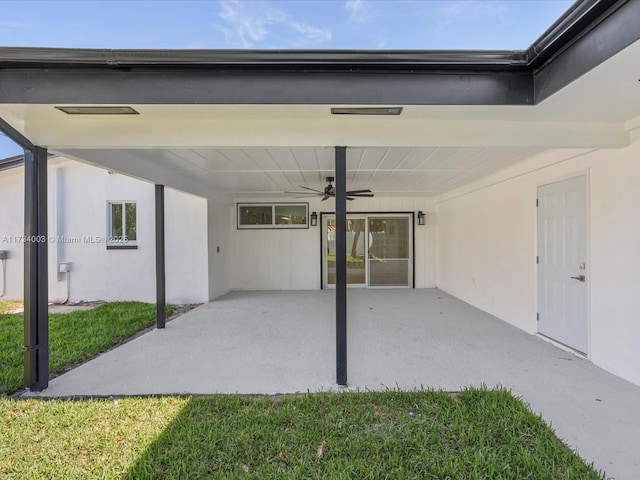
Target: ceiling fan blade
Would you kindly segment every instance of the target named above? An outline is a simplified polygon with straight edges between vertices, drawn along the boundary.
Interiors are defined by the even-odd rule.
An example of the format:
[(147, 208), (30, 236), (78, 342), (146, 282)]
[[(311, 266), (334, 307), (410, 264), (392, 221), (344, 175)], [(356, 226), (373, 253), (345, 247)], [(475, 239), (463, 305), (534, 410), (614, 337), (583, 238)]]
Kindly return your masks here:
[(346, 200), (351, 201), (355, 199), (352, 197), (347, 196), (346, 199)]
[(328, 195), (324, 195), (324, 197), (320, 200), (323, 201), (324, 201), (328, 199), (329, 198), (331, 197)]
[(357, 197), (374, 197), (374, 194), (372, 193), (355, 193), (349, 192), (348, 195), (351, 195)]
[(286, 191), (282, 193), (289, 194), (305, 196), (314, 196), (323, 195), (320, 193), (304, 192), (296, 191)]
[(314, 189), (309, 187), (304, 186), (300, 186), (300, 188), (301, 188), (312, 191), (318, 193), (322, 194), (323, 192), (319, 190)]
[(363, 189), (361, 190), (351, 190), (346, 192), (347, 195), (359, 194), (366, 193), (371, 193), (373, 192), (369, 189)]

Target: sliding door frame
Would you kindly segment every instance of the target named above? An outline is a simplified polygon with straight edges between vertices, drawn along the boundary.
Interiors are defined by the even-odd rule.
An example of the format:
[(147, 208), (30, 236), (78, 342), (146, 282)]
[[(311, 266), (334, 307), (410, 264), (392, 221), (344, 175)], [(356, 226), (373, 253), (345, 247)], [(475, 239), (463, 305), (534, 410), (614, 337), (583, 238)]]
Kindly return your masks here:
[[(416, 279), (415, 266), (416, 261), (415, 254), (415, 230), (416, 226), (415, 219), (415, 212), (411, 211), (349, 211), (346, 216), (365, 216), (366, 231), (368, 232), (368, 216), (383, 216), (387, 215), (394, 216), (409, 216), (411, 225), (410, 226), (411, 232), (410, 236), (411, 242), (410, 248), (411, 254), (411, 263), (410, 261), (411, 272), (410, 285), (405, 287), (383, 286), (368, 286), (368, 272), (367, 275), (365, 288), (369, 289), (402, 288), (415, 288)], [(320, 268), (320, 289), (327, 289), (327, 285), (325, 285), (325, 251), (326, 247), (325, 240), (325, 218), (328, 216), (336, 216), (334, 211), (319, 212), (320, 250), (319, 254)], [(368, 239), (365, 238), (365, 246), (368, 254)], [(366, 257), (365, 262), (369, 262)]]

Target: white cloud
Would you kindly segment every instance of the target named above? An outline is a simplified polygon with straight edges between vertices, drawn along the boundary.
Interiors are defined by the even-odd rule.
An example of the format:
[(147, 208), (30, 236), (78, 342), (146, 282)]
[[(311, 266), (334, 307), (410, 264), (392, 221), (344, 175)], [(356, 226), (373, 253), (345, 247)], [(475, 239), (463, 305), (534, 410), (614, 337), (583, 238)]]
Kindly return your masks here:
[(344, 7), (350, 12), (350, 21), (358, 23), (365, 23), (373, 19), (373, 12), (371, 3), (364, 0), (346, 0)]
[(439, 27), (444, 28), (456, 22), (460, 21), (485, 17), (492, 17), (504, 23), (505, 19), (504, 15), (506, 6), (502, 3), (477, 0), (453, 0), (445, 2), (439, 2), (442, 6), (436, 9)]
[(283, 22), (286, 16), (281, 12), (266, 8), (262, 8), (263, 3), (249, 2), (243, 2), (236, 0), (225, 0), (221, 2), (222, 12), (218, 15), (227, 23), (229, 27), (223, 29), (228, 43), (234, 43), (246, 48), (253, 46), (255, 42), (259, 42), (265, 39), (268, 34), (268, 26)]
[(332, 36), (331, 30), (327, 29), (320, 28), (305, 24), (297, 22), (290, 22), (290, 26), (295, 30), (303, 35), (307, 40), (314, 44), (326, 42), (331, 40)]
[(225, 24), (220, 26), (225, 36), (227, 44), (231, 47), (254, 48), (258, 46), (264, 48), (300, 46), (314, 46), (331, 40), (332, 36), (331, 30), (314, 26), (292, 18), (286, 13), (274, 8), (266, 1), (254, 1), (222, 0), (219, 16)]

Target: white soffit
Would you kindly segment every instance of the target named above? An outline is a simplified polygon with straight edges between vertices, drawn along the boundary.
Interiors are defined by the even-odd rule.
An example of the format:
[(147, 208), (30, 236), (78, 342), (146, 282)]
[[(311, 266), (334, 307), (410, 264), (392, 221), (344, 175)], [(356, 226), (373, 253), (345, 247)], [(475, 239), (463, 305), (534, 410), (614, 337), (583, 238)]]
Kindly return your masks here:
[[(63, 155), (151, 181), (210, 198), (220, 194), (237, 197), (276, 196), (293, 197), (283, 192), (300, 190), (301, 186), (320, 189), (326, 184), (325, 177), (333, 175), (334, 149), (327, 147), (272, 147), (264, 148), (241, 148), (173, 149), (84, 149), (60, 150)], [(436, 195), (540, 153), (544, 149), (525, 147), (387, 147), (361, 147), (347, 149), (347, 180), (349, 189), (370, 189), (383, 196), (410, 195)]]

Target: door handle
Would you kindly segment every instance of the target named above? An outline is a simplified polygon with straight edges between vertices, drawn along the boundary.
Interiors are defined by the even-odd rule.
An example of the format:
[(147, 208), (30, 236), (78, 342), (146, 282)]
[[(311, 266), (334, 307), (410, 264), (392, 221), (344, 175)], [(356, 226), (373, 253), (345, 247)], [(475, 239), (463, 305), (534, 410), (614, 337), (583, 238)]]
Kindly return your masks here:
[(586, 280), (586, 279), (585, 275), (579, 275), (581, 276), (572, 277), (570, 278), (575, 279), (581, 282), (585, 282)]

